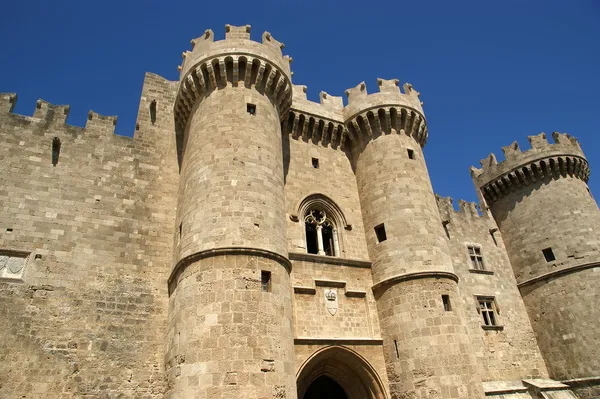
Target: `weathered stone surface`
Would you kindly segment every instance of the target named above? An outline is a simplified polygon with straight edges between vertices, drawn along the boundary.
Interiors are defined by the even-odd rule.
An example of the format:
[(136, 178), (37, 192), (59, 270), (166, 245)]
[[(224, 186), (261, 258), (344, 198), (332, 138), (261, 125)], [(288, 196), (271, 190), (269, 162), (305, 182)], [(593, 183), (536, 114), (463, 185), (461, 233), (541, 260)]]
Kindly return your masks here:
[[(84, 129), (66, 124), (70, 106), (37, 101), (32, 117), (12, 114), (17, 95), (0, 93), (0, 355), (0, 398), (208, 398), (299, 399), (322, 375), (338, 383), (351, 399), (430, 399), (498, 396), (522, 399), (545, 396), (595, 398), (600, 392), (599, 266), (600, 213), (586, 186), (589, 168), (577, 141), (569, 135), (554, 133), (555, 144), (548, 144), (545, 134), (530, 137), (531, 150), (521, 151), (515, 143), (502, 149), (507, 160), (499, 162), (493, 154), (471, 171), (481, 200), (482, 216), (474, 203), (460, 202), (456, 212), (451, 199), (434, 196), (423, 152), (429, 134), (418, 90), (395, 79), (377, 79), (377, 93), (364, 83), (347, 90), (348, 106), (338, 97), (321, 91), (319, 103), (307, 100), (306, 86), (291, 84), (290, 58), (282, 54), (283, 44), (266, 31), (260, 44), (250, 40), (250, 26), (226, 26), (225, 40), (218, 40), (211, 29), (192, 41), (192, 50), (184, 52), (179, 83), (148, 73), (144, 80), (134, 138), (114, 135), (117, 117), (90, 112)], [(477, 297), (494, 301), (495, 325), (486, 327)], [(478, 248), (482, 268), (471, 262), (468, 246)], [(556, 259), (546, 263), (541, 250), (551, 246)]]

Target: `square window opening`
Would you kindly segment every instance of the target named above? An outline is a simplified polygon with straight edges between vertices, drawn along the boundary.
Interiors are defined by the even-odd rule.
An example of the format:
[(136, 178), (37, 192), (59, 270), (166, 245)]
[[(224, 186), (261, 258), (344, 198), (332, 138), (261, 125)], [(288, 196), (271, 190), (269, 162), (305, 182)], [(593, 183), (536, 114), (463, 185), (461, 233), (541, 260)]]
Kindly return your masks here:
[(385, 228), (383, 223), (381, 224), (374, 227), (376, 228), (374, 228), (377, 238), (378, 242), (381, 242), (386, 241), (387, 238)]
[(312, 158), (311, 163), (312, 161), (312, 167), (316, 169), (320, 168), (319, 167), (319, 159), (317, 158)]
[(444, 310), (447, 311), (447, 312), (452, 310), (450, 299), (449, 295), (442, 295), (442, 299)]
[(493, 326), (498, 326), (497, 321), (497, 309), (494, 298), (487, 298), (489, 297), (482, 298), (478, 298), (479, 310), (483, 320), (483, 325), (488, 327)]
[(264, 292), (271, 292), (271, 272), (269, 271), (261, 271), (261, 290)]
[(414, 150), (410, 149), (407, 149), (407, 151), (409, 159), (414, 160), (415, 158)]
[(471, 262), (472, 268), (476, 270), (484, 270), (483, 258), (482, 253), (480, 247), (474, 246), (469, 245), (468, 248), (469, 255)]
[(555, 260), (556, 260), (555, 256), (553, 252), (552, 248), (546, 248), (542, 250), (546, 262), (551, 262)]
[(247, 106), (247, 113), (251, 115), (255, 115), (256, 113), (256, 105), (254, 104), (248, 103)]

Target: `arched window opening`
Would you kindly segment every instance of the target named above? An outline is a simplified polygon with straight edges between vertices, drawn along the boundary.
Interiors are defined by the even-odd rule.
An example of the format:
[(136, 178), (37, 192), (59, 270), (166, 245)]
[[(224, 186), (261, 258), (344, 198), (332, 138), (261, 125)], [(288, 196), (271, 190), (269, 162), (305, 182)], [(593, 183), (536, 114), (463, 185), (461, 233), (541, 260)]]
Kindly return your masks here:
[(304, 221), (305, 221), (307, 252), (313, 254), (329, 256), (340, 256), (339, 244), (337, 234), (337, 230), (331, 219), (329, 219), (325, 211), (320, 209), (313, 208), (306, 213)]

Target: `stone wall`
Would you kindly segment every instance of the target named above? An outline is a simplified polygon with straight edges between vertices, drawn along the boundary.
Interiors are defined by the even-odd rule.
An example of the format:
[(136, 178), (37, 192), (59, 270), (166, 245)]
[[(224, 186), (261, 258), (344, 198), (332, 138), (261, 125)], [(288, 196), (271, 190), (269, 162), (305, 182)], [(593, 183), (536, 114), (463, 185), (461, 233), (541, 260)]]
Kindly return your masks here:
[[(0, 249), (9, 254), (18, 251), (31, 254), (21, 279), (4, 279), (0, 284), (0, 316), (4, 322), (0, 328), (0, 397), (38, 398), (43, 396), (57, 398), (102, 397), (161, 398), (164, 390), (162, 361), (166, 328), (167, 298), (166, 281), (170, 266), (177, 180), (177, 169), (171, 110), (176, 84), (153, 74), (146, 74), (138, 116), (138, 129), (134, 138), (113, 135), (116, 118), (90, 113), (86, 128), (65, 125), (68, 106), (54, 106), (40, 100), (32, 117), (10, 114), (9, 96), (3, 96), (0, 119), (0, 210)], [(60, 153), (53, 167), (52, 144), (55, 136), (60, 140)], [(157, 100), (156, 121), (152, 123), (149, 112), (151, 100)]]
[[(368, 259), (362, 217), (356, 185), (356, 179), (346, 152), (321, 143), (313, 143), (312, 140), (303, 141), (301, 137), (295, 138), (288, 132), (283, 138), (284, 158), (284, 169), (286, 173), (285, 193), (286, 197), (286, 211), (288, 215), (295, 215), (299, 218), (297, 222), (293, 221), (288, 217), (287, 225), (288, 247), (289, 252), (306, 252), (306, 244), (303, 215), (299, 215), (299, 205), (304, 198), (312, 194), (320, 194), (325, 196), (338, 206), (341, 210), (350, 229), (345, 226), (337, 226), (338, 235), (340, 240), (341, 258)], [(312, 158), (318, 159), (319, 167), (315, 169), (312, 164)]]
[[(587, 189), (586, 183), (578, 178), (567, 175), (556, 178), (546, 178), (503, 196), (490, 204), (490, 209), (502, 233), (518, 283), (542, 352), (552, 378), (565, 379), (597, 376), (600, 372), (599, 334), (592, 331), (598, 331), (596, 320), (600, 319), (600, 311), (596, 305), (600, 294), (596, 288), (599, 280), (600, 244), (600, 211)], [(542, 252), (546, 248), (552, 248), (555, 260), (546, 260)]]
[[(263, 398), (295, 398), (294, 355), (292, 336), (292, 306), (288, 266), (261, 255), (239, 253), (211, 256), (179, 268), (180, 272), (171, 283), (172, 294), (169, 299), (169, 326), (167, 352), (165, 359), (168, 382), (166, 398), (186, 398), (227, 399), (236, 397), (256, 399)], [(261, 271), (271, 272), (271, 279), (267, 293), (261, 288)]]
[[(438, 198), (440, 214), (446, 229), (455, 272), (459, 277), (460, 303), (455, 304), (464, 308), (473, 352), (482, 371), (482, 381), (506, 381), (530, 378), (547, 378), (546, 366), (541, 356), (523, 301), (517, 288), (515, 279), (502, 238), (493, 219), (486, 215), (480, 216), (474, 203), (459, 202), (459, 211), (454, 211), (451, 198)], [(482, 327), (484, 323), (476, 300), (478, 296), (494, 297), (498, 311), (497, 323), (503, 329), (487, 330)], [(484, 270), (477, 270), (471, 262), (467, 246), (479, 247), (483, 258)]]

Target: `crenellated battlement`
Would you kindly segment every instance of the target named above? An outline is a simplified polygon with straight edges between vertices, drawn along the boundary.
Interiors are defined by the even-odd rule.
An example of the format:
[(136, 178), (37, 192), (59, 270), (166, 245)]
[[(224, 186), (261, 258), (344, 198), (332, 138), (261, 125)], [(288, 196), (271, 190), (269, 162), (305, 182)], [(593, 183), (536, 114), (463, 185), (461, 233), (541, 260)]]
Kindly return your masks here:
[(367, 94), (366, 84), (362, 82), (355, 87), (346, 90), (345, 93), (348, 98), (348, 104), (343, 111), (344, 120), (349, 133), (349, 137), (354, 141), (360, 140), (364, 137), (370, 137), (374, 134), (384, 133), (389, 134), (393, 132), (406, 134), (412, 137), (423, 147), (427, 139), (427, 126), (418, 92), (408, 83), (403, 85), (403, 93), (400, 89), (398, 79), (387, 80), (379, 78), (378, 83), (379, 93)]
[(474, 202), (469, 202), (462, 199), (458, 201), (459, 207), (458, 211), (455, 210), (453, 203), (453, 199), (450, 197), (443, 197), (436, 194), (436, 199), (441, 218), (444, 223), (448, 223), (453, 219), (459, 217), (465, 219), (481, 218), (482, 216), (479, 212), (478, 204)]
[(16, 103), (17, 95), (13, 93), (0, 93), (0, 112), (10, 113), (15, 117), (33, 123), (43, 123), (48, 125), (57, 127), (62, 125), (81, 130), (84, 135), (87, 129), (92, 129), (96, 133), (101, 132), (107, 135), (114, 135), (117, 120), (117, 116), (105, 116), (90, 110), (87, 119), (85, 128), (70, 125), (66, 122), (70, 111), (70, 105), (55, 105), (42, 99), (37, 100), (35, 109), (32, 116), (28, 116), (19, 114), (15, 114), (12, 112)]
[(320, 93), (320, 101), (319, 103), (308, 100), (306, 93), (307, 87), (303, 85), (293, 85), (293, 90), (292, 105), (286, 121), (285, 120), (283, 125), (286, 129), (286, 133), (291, 133), (293, 139), (297, 139), (301, 138), (305, 141), (311, 140), (315, 143), (321, 142), (334, 148), (341, 147), (345, 144), (348, 134), (343, 122), (343, 102), (342, 97), (332, 96), (322, 90)]
[(549, 143), (544, 132), (527, 138), (532, 148), (523, 152), (516, 141), (510, 145), (502, 148), (505, 160), (499, 163), (494, 153), (480, 161), (481, 168), (471, 167), (471, 174), (476, 186), (481, 189), (486, 200), (493, 201), (518, 187), (548, 178), (557, 178), (568, 175), (576, 177), (587, 182), (590, 172), (589, 166), (577, 139), (565, 133), (553, 132), (554, 143)]
[(268, 32), (263, 32), (261, 44), (250, 39), (250, 24), (240, 27), (225, 25), (225, 40), (215, 41), (213, 30), (207, 30), (202, 36), (191, 41), (192, 50), (182, 53), (183, 62), (180, 68), (180, 83), (174, 107), (176, 124), (181, 128), (185, 128), (194, 105), (212, 91), (222, 87), (243, 85), (248, 88), (252, 87), (269, 96), (279, 108), (282, 120), (286, 115), (292, 101), (291, 75), (290, 64), (292, 59), (288, 56), (283, 56), (282, 51), (284, 44), (278, 41)]

